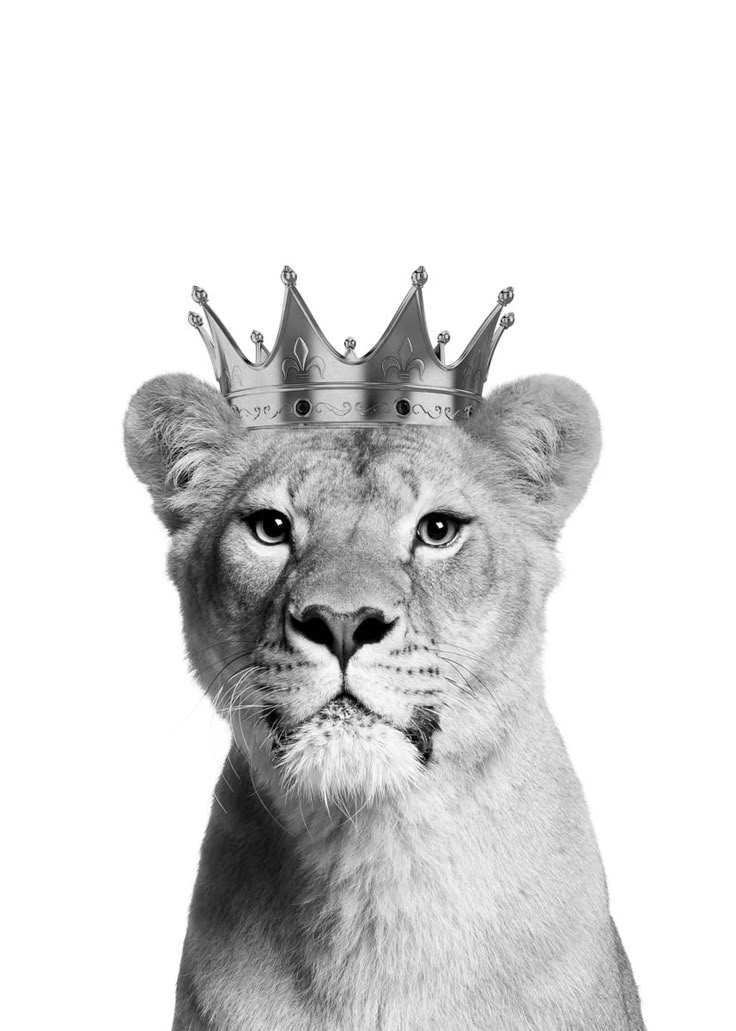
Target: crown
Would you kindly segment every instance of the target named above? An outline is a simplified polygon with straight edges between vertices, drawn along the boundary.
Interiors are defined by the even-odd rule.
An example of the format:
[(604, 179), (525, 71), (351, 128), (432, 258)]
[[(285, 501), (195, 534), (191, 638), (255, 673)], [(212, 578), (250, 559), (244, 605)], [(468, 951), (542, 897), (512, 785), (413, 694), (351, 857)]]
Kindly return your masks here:
[(502, 332), (513, 324), (515, 316), (502, 310), (514, 298), (512, 287), (499, 292), (498, 302), (457, 361), (447, 365), (444, 355), (450, 334), (442, 331), (433, 346), (426, 326), (422, 290), (427, 281), (427, 271), (421, 266), (412, 275), (412, 286), (378, 343), (364, 355), (357, 355), (355, 339), (347, 337), (342, 355), (327, 341), (296, 287), (297, 275), (288, 265), (281, 273), (286, 293), (277, 339), (270, 353), (260, 332), (250, 334), (255, 351), (252, 359), (245, 356), (209, 303), (207, 291), (195, 286), (191, 295), (204, 311), (209, 332), (200, 313), (189, 312), (189, 323), (197, 328), (207, 347), (221, 391), (249, 428), (302, 425), (369, 425), (379, 423), (441, 424), (470, 418), (479, 402), (492, 358)]

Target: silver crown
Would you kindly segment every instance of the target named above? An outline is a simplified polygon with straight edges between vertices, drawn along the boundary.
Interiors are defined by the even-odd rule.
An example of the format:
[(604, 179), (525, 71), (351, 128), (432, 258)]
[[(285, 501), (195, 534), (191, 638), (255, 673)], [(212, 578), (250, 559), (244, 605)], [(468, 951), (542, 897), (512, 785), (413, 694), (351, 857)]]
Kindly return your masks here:
[(209, 304), (207, 291), (195, 286), (191, 296), (203, 308), (209, 328), (209, 334), (199, 313), (189, 312), (189, 323), (197, 328), (207, 347), (221, 391), (249, 428), (302, 425), (440, 424), (470, 418), (478, 405), (496, 346), (504, 330), (514, 323), (514, 315), (501, 313), (514, 297), (512, 287), (499, 292), (497, 305), (482, 324), (458, 361), (445, 364), (445, 347), (451, 337), (444, 331), (433, 346), (426, 325), (422, 296), (428, 273), (421, 265), (412, 275), (412, 287), (377, 344), (363, 356), (356, 355), (354, 338), (347, 337), (342, 355), (327, 341), (296, 287), (297, 275), (288, 265), (280, 274), (285, 287), (285, 298), (277, 339), (271, 352), (264, 346), (262, 334), (254, 330), (250, 337), (256, 348), (253, 361), (245, 356)]

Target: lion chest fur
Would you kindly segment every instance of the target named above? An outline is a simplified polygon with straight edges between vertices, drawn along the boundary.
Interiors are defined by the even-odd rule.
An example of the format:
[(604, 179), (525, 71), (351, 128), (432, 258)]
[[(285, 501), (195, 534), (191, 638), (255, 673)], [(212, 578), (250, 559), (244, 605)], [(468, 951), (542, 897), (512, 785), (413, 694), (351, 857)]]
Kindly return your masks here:
[(227, 814), (216, 804), (205, 844), (184, 962), (184, 980), (217, 1028), (414, 1031), (428, 1027), (476, 1029), (628, 1029), (599, 857), (577, 783), (544, 707), (537, 708), (472, 782), (451, 785), (435, 783), (403, 803), (373, 807), (350, 820), (339, 814), (294, 813), (287, 830), (276, 825), (253, 793), (244, 770), (238, 784), (230, 766), (217, 789)]

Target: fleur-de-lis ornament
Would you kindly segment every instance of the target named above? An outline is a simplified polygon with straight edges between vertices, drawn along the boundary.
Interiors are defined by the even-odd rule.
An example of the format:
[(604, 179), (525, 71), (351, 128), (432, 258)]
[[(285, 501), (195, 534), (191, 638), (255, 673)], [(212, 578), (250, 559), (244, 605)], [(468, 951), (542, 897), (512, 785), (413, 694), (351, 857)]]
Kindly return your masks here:
[(310, 356), (308, 347), (302, 337), (298, 337), (293, 347), (293, 357), (288, 357), (281, 362), (282, 374), (285, 381), (289, 380), (290, 375), (294, 372), (296, 380), (303, 380), (312, 378), (311, 371), (315, 369), (320, 377), (324, 379), (324, 360), (318, 356)]
[(471, 392), (479, 392), (482, 388), (485, 377), (477, 360), (474, 364), (464, 369), (462, 373), (462, 385), (464, 390)]
[(401, 381), (408, 381), (415, 372), (418, 379), (422, 381), (424, 370), (424, 361), (418, 357), (414, 355), (414, 348), (411, 341), (407, 335), (398, 350), (398, 356), (392, 355), (383, 360), (381, 367), (386, 380), (395, 378)]

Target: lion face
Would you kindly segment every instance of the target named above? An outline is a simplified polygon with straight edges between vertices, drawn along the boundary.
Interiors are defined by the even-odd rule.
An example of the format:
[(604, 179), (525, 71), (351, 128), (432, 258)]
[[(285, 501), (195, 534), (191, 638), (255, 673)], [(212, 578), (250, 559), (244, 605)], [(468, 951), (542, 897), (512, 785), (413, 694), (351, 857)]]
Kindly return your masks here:
[[(514, 707), (527, 688), (540, 644), (543, 601), (554, 580), (553, 540), (568, 506), (571, 478), (545, 468), (543, 478), (520, 477), (512, 451), (492, 429), (490, 408), (472, 436), (456, 427), (244, 431), (218, 395), (183, 377), (175, 394), (167, 378), (168, 407), (162, 404), (160, 382), (155, 402), (133, 399), (127, 425), (129, 454), (172, 532), (170, 570), (181, 594), (186, 638), (193, 668), (260, 782), (277, 802), (322, 800), (344, 807), (365, 805), (386, 794), (410, 791), (454, 766), (484, 763), (513, 721)], [(536, 424), (535, 460), (557, 461), (563, 445), (581, 450), (568, 424), (564, 434), (551, 422), (543, 439)], [(200, 412), (200, 422), (192, 422), (191, 406)]]
[(525, 616), (523, 548), (515, 546), (505, 514), (471, 470), (476, 459), (472, 442), (461, 433), (426, 430), (399, 433), (390, 429), (346, 432), (331, 430), (271, 434), (255, 460), (249, 464), (249, 439), (242, 442), (242, 471), (213, 519), (203, 519), (192, 550), (207, 553), (208, 581), (218, 587), (202, 599), (199, 566), (181, 555), (179, 587), (198, 601), (185, 608), (190, 655), (206, 688), (212, 683), (211, 669), (222, 669), (211, 688), (217, 709), (230, 720), (234, 737), (272, 788), (301, 795), (359, 801), (415, 783), (431, 761), (440, 763), (444, 753), (461, 749), (478, 727), (482, 709), (494, 710), (481, 672), (491, 651), (507, 640)]

